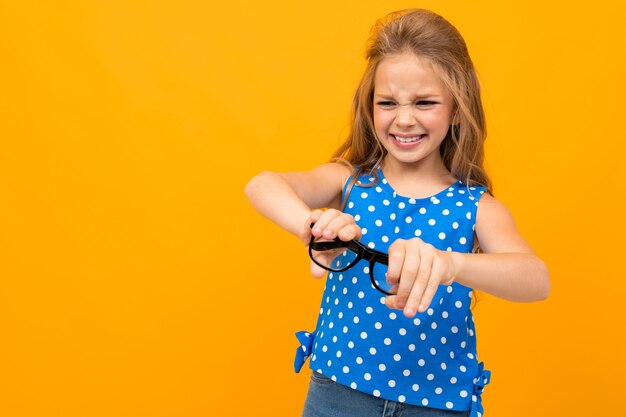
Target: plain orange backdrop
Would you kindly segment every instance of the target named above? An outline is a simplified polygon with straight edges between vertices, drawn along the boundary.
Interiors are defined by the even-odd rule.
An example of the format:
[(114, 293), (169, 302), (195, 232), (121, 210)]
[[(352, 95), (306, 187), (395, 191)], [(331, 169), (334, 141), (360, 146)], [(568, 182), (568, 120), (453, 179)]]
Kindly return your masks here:
[(308, 383), (308, 373), (293, 374), (294, 332), (314, 327), (323, 281), (309, 277), (307, 255), (298, 241), (257, 215), (242, 195), (245, 183), (260, 170), (303, 170), (326, 161), (346, 133), (351, 97), (363, 66), (364, 43), (374, 20), (392, 10), (418, 6), (440, 12), (462, 31), (480, 75), (488, 121), (487, 166), (495, 184), (495, 193), (514, 213), (519, 228), (551, 270), (552, 294), (546, 302), (517, 305), (483, 294), (475, 308), (480, 356), (494, 375), (483, 396), (488, 417), (620, 415), (623, 411), (626, 340), (624, 305), (625, 193), (624, 172), (625, 7), (614, 1), (585, 2), (505, 1), (324, 1), (311, 2), (199, 1), (26, 1), (0, 2), (0, 400), (0, 415), (9, 417), (192, 416), (298, 416)]

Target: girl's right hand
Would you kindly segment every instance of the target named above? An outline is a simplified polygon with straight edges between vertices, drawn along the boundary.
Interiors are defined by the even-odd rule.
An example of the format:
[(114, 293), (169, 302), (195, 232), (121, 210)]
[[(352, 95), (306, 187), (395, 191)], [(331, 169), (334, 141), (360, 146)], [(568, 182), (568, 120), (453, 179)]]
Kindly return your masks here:
[[(360, 228), (355, 222), (353, 216), (347, 214), (335, 209), (329, 209), (324, 211), (318, 210), (312, 212), (303, 226), (303, 240), (308, 246), (312, 235), (316, 239), (332, 240), (338, 237), (341, 241), (359, 240), (362, 234)], [(314, 277), (319, 278), (323, 277), (327, 271), (319, 266), (315, 262), (311, 261), (311, 272)]]

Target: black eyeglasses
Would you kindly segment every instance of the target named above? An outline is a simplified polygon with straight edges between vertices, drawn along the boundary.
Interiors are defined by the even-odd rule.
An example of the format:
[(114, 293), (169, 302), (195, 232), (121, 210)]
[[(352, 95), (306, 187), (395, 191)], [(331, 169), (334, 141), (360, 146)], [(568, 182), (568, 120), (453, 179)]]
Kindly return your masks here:
[(318, 265), (326, 270), (333, 272), (343, 272), (351, 268), (361, 260), (369, 261), (369, 274), (372, 285), (379, 291), (386, 295), (392, 295), (396, 293), (397, 289), (397, 285), (393, 286), (387, 283), (386, 276), (389, 256), (382, 252), (370, 248), (357, 240), (343, 241), (338, 238), (331, 240), (316, 240), (312, 235), (309, 246), (309, 254), (312, 260)]

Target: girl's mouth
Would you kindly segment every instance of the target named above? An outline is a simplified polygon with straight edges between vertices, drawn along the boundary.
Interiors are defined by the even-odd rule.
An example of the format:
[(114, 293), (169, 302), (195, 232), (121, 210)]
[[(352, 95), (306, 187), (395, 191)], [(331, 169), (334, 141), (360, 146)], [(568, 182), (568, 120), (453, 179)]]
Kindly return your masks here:
[(426, 135), (426, 134), (417, 135), (408, 137), (403, 137), (395, 135), (390, 135), (398, 142), (401, 144), (410, 144), (418, 142), (423, 139)]

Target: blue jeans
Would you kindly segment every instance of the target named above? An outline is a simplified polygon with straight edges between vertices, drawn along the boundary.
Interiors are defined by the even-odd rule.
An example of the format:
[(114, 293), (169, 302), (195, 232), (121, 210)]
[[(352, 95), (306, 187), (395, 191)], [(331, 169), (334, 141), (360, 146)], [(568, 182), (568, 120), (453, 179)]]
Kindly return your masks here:
[(470, 414), (466, 411), (459, 411), (443, 410), (400, 403), (379, 398), (357, 391), (337, 383), (317, 372), (312, 372), (308, 393), (306, 398), (302, 417), (436, 417), (465, 417)]

